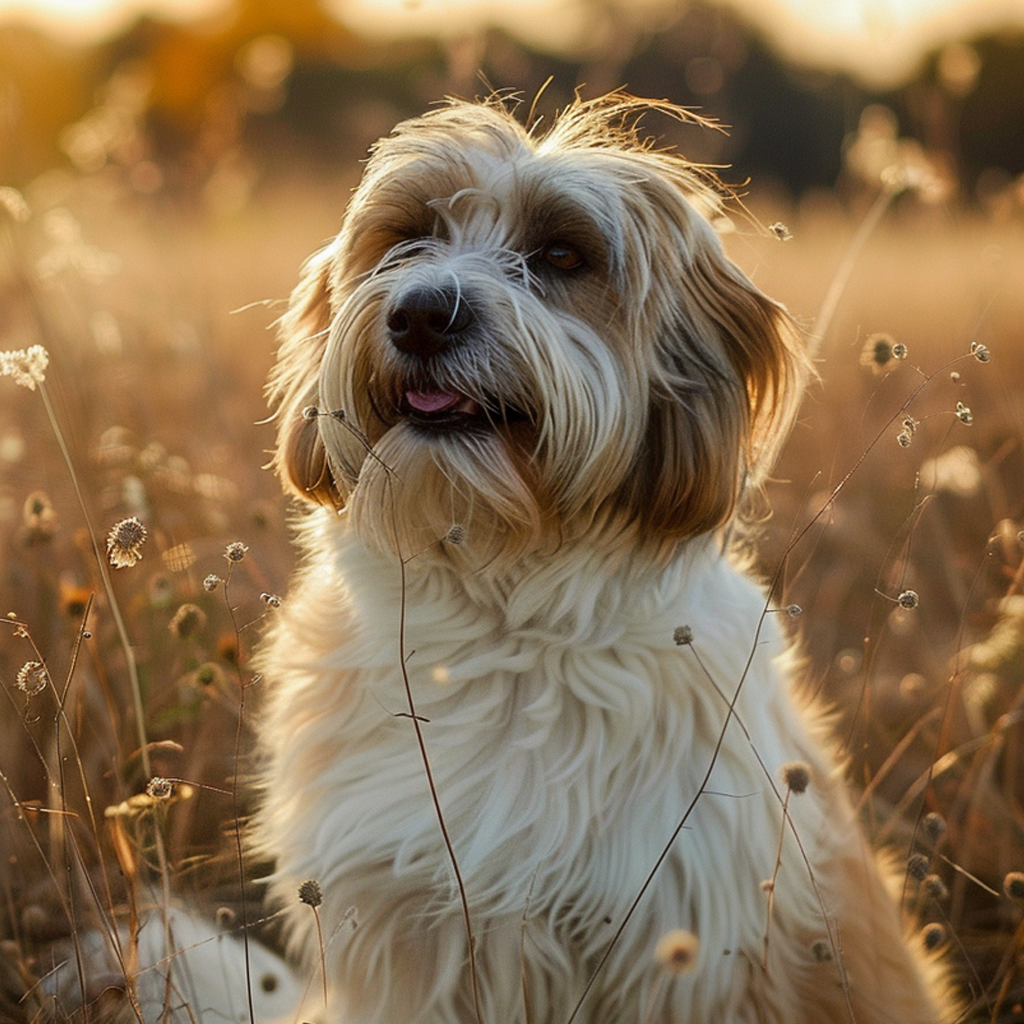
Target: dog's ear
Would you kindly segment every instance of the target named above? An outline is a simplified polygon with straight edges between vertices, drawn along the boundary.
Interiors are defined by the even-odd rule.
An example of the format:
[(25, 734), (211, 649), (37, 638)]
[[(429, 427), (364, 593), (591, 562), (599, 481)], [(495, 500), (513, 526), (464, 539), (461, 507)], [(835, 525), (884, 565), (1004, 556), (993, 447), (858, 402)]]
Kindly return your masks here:
[(648, 536), (667, 540), (683, 539), (721, 527), (732, 518), (743, 495), (760, 484), (770, 470), (793, 421), (810, 367), (798, 329), (784, 308), (760, 292), (724, 252), (710, 225), (701, 216), (696, 226), (692, 221), (682, 264), (666, 256), (664, 265), (674, 265), (676, 306), (661, 337), (656, 358), (660, 365), (652, 395), (647, 439), (634, 494), (635, 512)]
[(336, 246), (333, 242), (312, 256), (304, 266), (301, 279), (291, 296), (288, 309), (278, 322), (280, 345), (276, 364), (271, 372), (267, 388), (268, 400), (278, 427), (277, 447), (271, 464), (286, 488), (307, 501), (340, 506), (345, 500), (331, 473), (316, 416), (306, 411), (314, 407), (318, 396), (318, 374), (332, 320), (331, 277), (336, 255)]

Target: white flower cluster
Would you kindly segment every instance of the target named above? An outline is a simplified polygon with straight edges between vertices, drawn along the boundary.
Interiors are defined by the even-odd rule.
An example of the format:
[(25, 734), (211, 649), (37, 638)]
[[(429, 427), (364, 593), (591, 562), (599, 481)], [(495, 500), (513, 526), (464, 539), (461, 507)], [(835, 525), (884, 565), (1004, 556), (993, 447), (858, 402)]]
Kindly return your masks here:
[(11, 376), (16, 384), (35, 390), (37, 385), (43, 383), (49, 360), (48, 351), (41, 345), (33, 345), (26, 349), (10, 350), (0, 352), (0, 376)]

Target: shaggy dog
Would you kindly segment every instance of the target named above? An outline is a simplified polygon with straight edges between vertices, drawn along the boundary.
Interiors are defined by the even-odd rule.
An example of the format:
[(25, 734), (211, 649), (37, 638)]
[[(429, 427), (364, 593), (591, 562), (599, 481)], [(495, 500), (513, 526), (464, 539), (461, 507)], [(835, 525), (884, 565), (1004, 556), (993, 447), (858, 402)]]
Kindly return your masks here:
[(706, 1024), (935, 1024), (941, 1017), (931, 971), (904, 941), (897, 909), (859, 829), (815, 717), (792, 698), (793, 662), (765, 594), (728, 553), (727, 529), (777, 451), (802, 392), (806, 360), (790, 319), (728, 260), (711, 225), (720, 202), (708, 174), (641, 138), (635, 120), (650, 105), (682, 119), (680, 110), (619, 95), (571, 105), (544, 135), (523, 129), (501, 103), (452, 103), (401, 125), (376, 146), (336, 239), (310, 260), (282, 323), (282, 348), (269, 390), (281, 429), (275, 467), (292, 490), (318, 507), (301, 521), (302, 567), (261, 655), (268, 701), (260, 719), (262, 803), (253, 825), (255, 849), (277, 862), (271, 892), (289, 907), (291, 933), (315, 984), (306, 1016), (336, 1024)]

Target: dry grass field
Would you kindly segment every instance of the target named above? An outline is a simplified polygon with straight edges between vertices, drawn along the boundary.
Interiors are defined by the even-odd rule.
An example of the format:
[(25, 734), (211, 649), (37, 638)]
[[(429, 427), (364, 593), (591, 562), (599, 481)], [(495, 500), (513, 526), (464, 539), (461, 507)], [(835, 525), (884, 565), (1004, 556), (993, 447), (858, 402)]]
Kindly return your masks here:
[[(76, 1011), (74, 996), (54, 1004), (44, 979), (60, 957), (87, 960), (81, 935), (120, 919), (129, 967), (137, 911), (173, 899), (236, 923), (258, 918), (257, 865), (245, 865), (245, 899), (241, 898), (234, 827), (249, 810), (244, 780), (250, 711), (262, 685), (247, 665), (262, 622), (286, 588), (291, 562), (287, 505), (264, 463), (272, 438), (260, 392), (275, 349), (272, 325), (306, 255), (335, 230), (356, 165), (332, 181), (297, 179), (267, 183), (237, 209), (174, 206), (132, 191), (114, 169), (87, 176), (55, 171), (21, 193), (0, 192), (0, 350), (46, 347), (45, 383), (33, 389), (0, 378), (0, 797), (0, 853), (6, 866), (0, 898), (0, 1020), (114, 1020), (125, 1000), (109, 991), (91, 1011)], [(759, 222), (785, 222), (788, 240), (737, 217), (729, 250), (765, 290), (783, 300), (813, 336), (819, 311), (844, 261), (850, 277), (819, 350), (819, 372), (769, 494), (774, 513), (760, 528), (759, 559), (767, 578), (779, 572), (778, 609), (797, 604), (810, 688), (832, 703), (868, 827), (909, 866), (903, 901), (956, 963), (976, 1021), (1023, 1021), (1024, 904), (1003, 893), (1006, 876), (1024, 869), (1024, 236), (1019, 207), (981, 212), (899, 196), (857, 252), (849, 248), (876, 195), (866, 186), (783, 210), (758, 199), (756, 182), (748, 201)], [(105, 555), (113, 525), (132, 516), (148, 531), (137, 564), (115, 569)], [(906, 353), (884, 366), (861, 357), (870, 337), (883, 332)], [(235, 541), (248, 548), (237, 562), (224, 557)]]

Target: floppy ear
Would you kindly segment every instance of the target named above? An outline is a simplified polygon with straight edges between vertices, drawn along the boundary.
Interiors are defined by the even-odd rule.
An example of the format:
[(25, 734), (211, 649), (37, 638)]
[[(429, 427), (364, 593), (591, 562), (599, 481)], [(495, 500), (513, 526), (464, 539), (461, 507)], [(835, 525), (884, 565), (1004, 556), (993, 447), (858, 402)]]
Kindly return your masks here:
[(801, 398), (809, 364), (796, 326), (784, 308), (761, 293), (725, 253), (709, 225), (703, 219), (689, 239), (692, 247), (674, 283), (676, 308), (659, 343), (656, 358), (660, 363), (652, 393), (647, 440), (636, 483), (635, 511), (648, 537), (677, 541), (718, 528), (731, 520), (744, 493), (763, 481), (787, 435)]
[(307, 501), (338, 506), (344, 503), (344, 498), (331, 473), (319, 429), (318, 418), (304, 416), (303, 411), (317, 403), (319, 367), (325, 350), (333, 313), (330, 281), (336, 254), (336, 243), (331, 243), (311, 257), (304, 266), (302, 278), (291, 295), (288, 309), (278, 322), (280, 345), (277, 361), (271, 372), (266, 390), (269, 403), (278, 426), (277, 446), (271, 464), (286, 488)]

